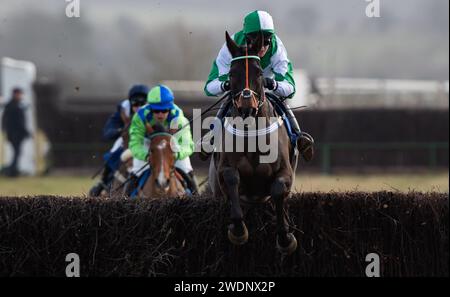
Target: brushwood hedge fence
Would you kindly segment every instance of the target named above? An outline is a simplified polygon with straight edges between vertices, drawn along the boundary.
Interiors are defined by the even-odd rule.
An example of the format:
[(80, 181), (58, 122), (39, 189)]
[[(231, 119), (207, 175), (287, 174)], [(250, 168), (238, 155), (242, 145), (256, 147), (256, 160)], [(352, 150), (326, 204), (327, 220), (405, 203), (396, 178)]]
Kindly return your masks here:
[(343, 193), (305, 193), (293, 195), (288, 201), (291, 228), (299, 241), (299, 247), (293, 255), (283, 258), (275, 248), (275, 223), (271, 204), (258, 205), (246, 211), (246, 222), (249, 229), (249, 242), (242, 246), (234, 246), (228, 241), (226, 232), (229, 214), (228, 204), (220, 199), (204, 195), (186, 199), (142, 200), (129, 201), (119, 200), (98, 200), (80, 197), (0, 197), (0, 276), (65, 276), (66, 254), (75, 253), (79, 254), (81, 276), (340, 276), (365, 276), (365, 269), (368, 264), (365, 260), (367, 254), (376, 253), (380, 256), (381, 276), (449, 276), (449, 217), (448, 194), (414, 192), (406, 194), (387, 192), (366, 193), (358, 192)]

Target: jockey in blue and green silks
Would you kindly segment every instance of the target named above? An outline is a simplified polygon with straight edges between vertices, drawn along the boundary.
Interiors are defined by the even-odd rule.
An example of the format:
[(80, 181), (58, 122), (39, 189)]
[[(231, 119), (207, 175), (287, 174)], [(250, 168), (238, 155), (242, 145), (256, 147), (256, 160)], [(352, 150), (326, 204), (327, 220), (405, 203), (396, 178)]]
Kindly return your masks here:
[[(278, 97), (289, 99), (293, 97), (296, 91), (292, 64), (288, 58), (286, 49), (280, 38), (275, 33), (273, 20), (270, 14), (264, 11), (257, 10), (247, 14), (244, 19), (243, 29), (230, 37), (240, 46), (246, 46), (251, 47), (259, 36), (263, 35), (263, 46), (258, 54), (261, 60), (261, 66), (263, 70), (264, 82), (264, 87)], [(229, 73), (232, 56), (225, 43), (221, 48), (217, 57), (213, 63), (209, 76), (204, 88), (206, 95), (211, 96), (217, 96), (225, 92), (230, 90), (230, 86), (228, 74)], [(287, 104), (288, 99), (283, 101), (290, 124), (298, 140), (298, 147), (304, 159), (308, 161), (312, 158), (313, 150), (313, 138), (308, 134), (301, 131), (297, 121), (291, 110)], [(221, 108), (217, 114), (217, 117), (222, 120), (228, 110), (228, 106), (222, 104)]]
[(148, 104), (139, 109), (132, 119), (129, 134), (129, 148), (133, 157), (133, 174), (139, 176), (141, 172), (137, 172), (145, 165), (148, 160), (149, 141), (146, 127), (148, 123), (151, 127), (156, 124), (160, 124), (173, 134), (174, 140), (178, 146), (175, 155), (176, 159), (175, 166), (190, 176), (195, 183), (195, 179), (189, 156), (192, 155), (194, 150), (194, 144), (191, 133), (189, 122), (184, 115), (182, 110), (174, 103), (174, 96), (172, 91), (167, 86), (159, 85), (151, 89), (148, 94), (147, 99)]

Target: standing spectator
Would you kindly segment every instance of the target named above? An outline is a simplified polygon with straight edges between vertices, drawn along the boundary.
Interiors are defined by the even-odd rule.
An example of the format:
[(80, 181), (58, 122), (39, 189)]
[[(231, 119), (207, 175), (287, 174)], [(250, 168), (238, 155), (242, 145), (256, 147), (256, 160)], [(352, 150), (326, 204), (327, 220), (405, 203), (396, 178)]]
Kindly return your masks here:
[(20, 157), (21, 151), (21, 147), (22, 143), (30, 134), (26, 127), (25, 118), (25, 109), (22, 105), (23, 93), (22, 89), (16, 87), (13, 90), (12, 95), (12, 99), (6, 104), (3, 115), (2, 122), (2, 127), (6, 134), (7, 139), (11, 144), (13, 148), (14, 152), (12, 163), (3, 172), (8, 176), (15, 177), (19, 175), (18, 165), (18, 161)]

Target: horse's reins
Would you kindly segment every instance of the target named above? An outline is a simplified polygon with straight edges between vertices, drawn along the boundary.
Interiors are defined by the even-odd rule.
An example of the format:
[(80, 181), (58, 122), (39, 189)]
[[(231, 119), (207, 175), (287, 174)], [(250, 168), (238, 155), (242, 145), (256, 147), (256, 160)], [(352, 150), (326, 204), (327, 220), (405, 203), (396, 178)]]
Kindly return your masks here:
[[(120, 189), (121, 188), (126, 184), (132, 179), (133, 175), (130, 175), (126, 180), (114, 189), (111, 191), (114, 192)], [(147, 161), (142, 167), (137, 170), (134, 174), (136, 176), (148, 165), (150, 164)]]
[(191, 123), (195, 120), (202, 117), (204, 114), (212, 110), (214, 110), (213, 108), (226, 98), (227, 100), (229, 96), (230, 98), (231, 93), (230, 92), (226, 92), (220, 99), (210, 106), (198, 116), (194, 118), (193, 118), (187, 123), (179, 129), (178, 128), (177, 133), (183, 129), (190, 126)]

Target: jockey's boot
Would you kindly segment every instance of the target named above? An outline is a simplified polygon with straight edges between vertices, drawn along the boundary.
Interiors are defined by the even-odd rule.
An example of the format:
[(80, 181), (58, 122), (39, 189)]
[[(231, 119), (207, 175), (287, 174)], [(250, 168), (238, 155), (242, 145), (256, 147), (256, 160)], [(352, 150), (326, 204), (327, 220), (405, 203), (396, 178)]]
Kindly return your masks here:
[(105, 167), (102, 173), (101, 180), (101, 181), (104, 185), (108, 185), (111, 181), (113, 174), (112, 176), (112, 171), (109, 166), (105, 166)]
[(300, 153), (304, 160), (307, 162), (311, 161), (314, 155), (314, 140), (310, 134), (301, 131), (297, 120), (293, 113), (293, 112), (285, 100), (281, 102), (283, 102), (289, 121), (294, 132), (298, 136), (297, 141), (297, 146)]
[(195, 174), (194, 176), (194, 171), (190, 171), (188, 174), (191, 179), (191, 186), (190, 184), (192, 191), (193, 189), (193, 193), (191, 194), (199, 194), (198, 182), (197, 181)]
[(137, 176), (133, 173), (131, 173), (128, 181), (125, 185), (124, 190), (124, 195), (128, 197), (131, 197), (131, 195), (138, 185), (139, 177)]
[[(203, 144), (209, 145), (213, 145), (214, 141), (213, 132), (212, 130), (208, 132), (202, 137), (200, 145), (201, 145), (200, 149), (199, 156), (202, 161), (206, 161), (212, 153), (213, 152), (208, 152), (204, 151), (203, 146)], [(231, 102), (232, 101), (224, 101), (226, 102), (222, 102), (216, 116), (217, 120), (218, 118), (223, 124), (223, 120), (229, 109)]]
[(107, 186), (102, 183), (103, 182), (99, 182), (91, 188), (89, 192), (89, 196), (92, 197), (99, 197), (101, 193), (106, 187)]
[(99, 197), (102, 191), (107, 189), (108, 184), (110, 183), (111, 175), (111, 171), (109, 167), (107, 166), (105, 166), (102, 173), (101, 180), (94, 186), (93, 186), (89, 192), (89, 195), (92, 197)]

